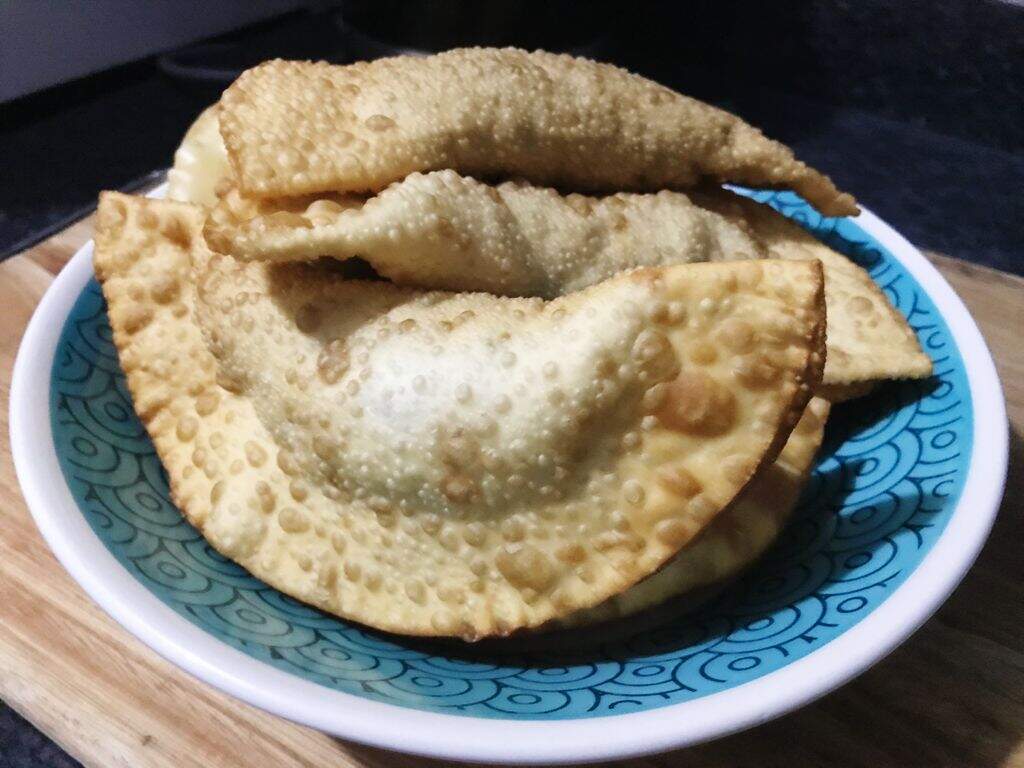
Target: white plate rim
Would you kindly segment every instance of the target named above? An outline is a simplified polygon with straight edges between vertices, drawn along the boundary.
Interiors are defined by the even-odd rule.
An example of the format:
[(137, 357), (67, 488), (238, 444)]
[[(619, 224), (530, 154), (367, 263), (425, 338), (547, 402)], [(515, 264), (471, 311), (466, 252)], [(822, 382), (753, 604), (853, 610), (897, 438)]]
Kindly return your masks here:
[(867, 616), (821, 648), (780, 669), (726, 691), (642, 712), (593, 718), (540, 721), (468, 717), (416, 710), (365, 699), (298, 678), (234, 649), (178, 615), (125, 570), (94, 533), (72, 497), (59, 466), (50, 424), (49, 377), (61, 332), (70, 308), (93, 273), (91, 240), (76, 253), (47, 290), (25, 331), (15, 363), (10, 395), (10, 437), (16, 473), (30, 511), (45, 540), (66, 570), (109, 615), (157, 653), (201, 680), (262, 709), (338, 737), (383, 748), (444, 759), (518, 764), (544, 762), (578, 763), (633, 757), (697, 744), (760, 724), (815, 700), (863, 672), (909, 637), (946, 599), (978, 556), (999, 508), (1007, 472), (1008, 428), (1004, 397), (992, 357), (972, 317), (947, 282), (912, 244), (865, 208), (855, 221), (901, 262), (931, 298), (950, 329), (964, 362), (973, 408), (972, 456), (959, 502), (940, 537), (903, 584)]

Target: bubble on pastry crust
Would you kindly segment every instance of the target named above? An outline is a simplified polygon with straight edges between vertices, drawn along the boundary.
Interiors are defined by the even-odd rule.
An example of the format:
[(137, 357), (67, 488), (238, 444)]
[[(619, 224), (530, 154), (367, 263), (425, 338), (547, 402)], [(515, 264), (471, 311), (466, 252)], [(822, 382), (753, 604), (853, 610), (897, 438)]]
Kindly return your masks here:
[(386, 131), (395, 127), (395, 121), (387, 116), (379, 114), (375, 114), (366, 119), (366, 126), (371, 130), (377, 132)]
[(203, 417), (208, 416), (214, 412), (218, 406), (220, 399), (220, 394), (216, 389), (212, 389), (203, 393), (196, 398), (195, 405), (196, 413)]
[(255, 492), (258, 505), (261, 511), (267, 514), (271, 513), (275, 509), (276, 503), (276, 498), (274, 492), (268, 484), (264, 481), (259, 481), (255, 487)]
[(280, 526), (286, 533), (300, 533), (308, 530), (310, 526), (310, 522), (305, 514), (299, 510), (293, 507), (285, 507), (279, 511), (277, 518)]
[(693, 433), (716, 435), (731, 431), (735, 425), (737, 416), (736, 398), (732, 391), (710, 375), (700, 371), (690, 370), (682, 372), (667, 385), (663, 401), (657, 416), (667, 427)]
[(179, 419), (176, 429), (177, 438), (182, 442), (189, 442), (194, 438), (198, 430), (199, 424), (198, 420), (192, 416), (186, 415)]
[(659, 521), (655, 526), (654, 531), (655, 535), (660, 541), (668, 546), (678, 546), (690, 540), (695, 532), (691, 523), (685, 519), (679, 518), (672, 518)]
[(555, 572), (548, 557), (540, 549), (528, 544), (509, 544), (502, 547), (495, 560), (498, 571), (516, 588), (527, 588), (537, 592), (542, 592), (551, 586), (555, 579)]

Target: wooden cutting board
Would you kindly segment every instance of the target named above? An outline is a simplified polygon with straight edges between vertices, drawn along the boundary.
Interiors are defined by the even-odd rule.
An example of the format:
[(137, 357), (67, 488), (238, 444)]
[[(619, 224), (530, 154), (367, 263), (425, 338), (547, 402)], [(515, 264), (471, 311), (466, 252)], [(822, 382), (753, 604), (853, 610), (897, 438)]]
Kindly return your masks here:
[[(849, 685), (808, 707), (753, 730), (690, 749), (623, 763), (629, 766), (831, 765), (836, 766), (983, 765), (1024, 767), (1024, 417), (1024, 279), (936, 255), (930, 255), (973, 312), (995, 356), (1006, 392), (1012, 429), (1010, 474), (1004, 504), (989, 542), (963, 584), (933, 618), (895, 653)], [(105, 768), (245, 766), (426, 766), (440, 763), (343, 742), (252, 708), (190, 677), (155, 654), (107, 617), (64, 572), (41, 539), (26, 509), (15, 476), (6, 439), (0, 454), (0, 697), (86, 765)], [(0, 426), (6, 436), (11, 367), (26, 323), (42, 294), (71, 254), (92, 235), (92, 222), (86, 220), (0, 266)]]

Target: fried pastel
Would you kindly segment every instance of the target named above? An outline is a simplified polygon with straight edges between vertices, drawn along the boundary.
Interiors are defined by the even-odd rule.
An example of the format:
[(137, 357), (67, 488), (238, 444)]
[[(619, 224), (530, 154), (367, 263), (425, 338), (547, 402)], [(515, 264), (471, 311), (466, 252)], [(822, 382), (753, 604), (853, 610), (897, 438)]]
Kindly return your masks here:
[(823, 380), (824, 385), (864, 384), (860, 387), (833, 390), (837, 400), (864, 395), (871, 389), (866, 383), (887, 379), (924, 378), (932, 374), (932, 361), (922, 350), (913, 330), (865, 270), (819, 241), (803, 229), (770, 207), (724, 189), (695, 191), (691, 196), (695, 202), (718, 212), (749, 231), (769, 248), (771, 257), (788, 260), (819, 260), (824, 267), (826, 304), (828, 308), (827, 359)]
[(794, 189), (827, 215), (849, 215), (858, 212), (852, 196), (839, 192), (828, 178), (797, 160), (791, 150), (733, 115), (611, 65), (565, 55), (509, 49), (470, 48), (424, 57), (402, 56), (348, 65), (275, 60), (246, 71), (225, 91), (221, 103), (221, 131), (242, 192), (250, 197), (291, 196), (320, 192), (376, 192), (411, 173), (449, 168), (475, 177), (522, 177), (534, 183), (579, 191), (653, 191), (691, 187), (703, 179)]
[[(344, 579), (328, 609), (380, 627), (415, 634), (504, 635), (598, 602), (651, 573), (730, 503), (763, 462), (773, 460), (804, 406), (820, 365), (821, 298), (814, 286), (820, 275), (812, 266), (752, 261), (635, 272), (550, 303), (477, 294), (420, 293), (385, 284), (346, 281), (306, 265), (246, 265), (221, 257), (200, 280), (198, 314), (225, 385), (249, 399), (274, 439), (290, 483), (279, 491), (278, 524), (295, 535), (292, 548), (319, 564), (335, 557), (322, 531), (340, 527), (347, 537)], [(289, 583), (284, 590), (302, 596), (302, 588)]]
[(209, 206), (213, 206), (218, 200), (217, 191), (230, 177), (230, 166), (219, 130), (218, 105), (214, 104), (203, 111), (189, 128), (175, 153), (173, 166), (167, 173), (168, 188), (167, 195), (169, 199)]
[(682, 549), (658, 571), (625, 591), (596, 606), (573, 614), (557, 622), (561, 627), (589, 624), (630, 615), (735, 576), (757, 559), (775, 540), (790, 518), (805, 484), (815, 456), (822, 443), (826, 421), (830, 407), (828, 401), (820, 397), (813, 397), (777, 459), (760, 470), (735, 504), (718, 515), (694, 541)]
[(368, 200), (339, 196), (256, 201), (230, 192), (212, 212), (203, 231), (211, 249), (245, 260), (282, 262), (315, 260), (320, 255), (343, 259), (359, 256), (370, 262), (379, 274), (397, 283), (437, 289), (483, 291), (504, 295), (551, 298), (586, 287), (624, 270), (636, 267), (767, 256), (767, 250), (743, 229), (692, 202), (682, 193), (664, 191), (654, 195), (620, 194), (599, 198), (571, 194), (563, 197), (554, 190), (511, 181), (493, 187), (449, 170), (425, 174), (414, 173)]
[[(101, 200), (95, 260), (129, 389), (169, 475), (174, 500), (213, 546), (283, 592), (336, 614), (391, 631), (474, 638), (538, 624), (605, 599), (652, 572), (704, 527), (780, 449), (821, 370), (822, 301), (818, 265), (752, 261), (635, 272), (556, 302), (415, 292), (380, 283), (347, 282), (304, 265), (245, 265), (210, 255), (198, 233), (203, 213), (194, 206), (106, 193)], [(196, 316), (189, 261), (203, 274)], [(216, 361), (200, 335), (195, 316), (202, 317)]]

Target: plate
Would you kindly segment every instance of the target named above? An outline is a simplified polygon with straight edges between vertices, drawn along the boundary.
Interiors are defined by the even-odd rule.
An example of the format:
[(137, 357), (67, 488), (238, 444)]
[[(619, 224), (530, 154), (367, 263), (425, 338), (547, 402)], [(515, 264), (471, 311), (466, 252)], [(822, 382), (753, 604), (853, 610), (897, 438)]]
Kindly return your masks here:
[(973, 561), (993, 522), (1005, 481), (1008, 437), (1004, 401), (990, 353), (969, 313), (940, 275), (914, 247), (868, 210), (855, 219), (824, 219), (792, 192), (752, 192), (867, 269), (907, 318), (936, 365), (929, 381), (889, 383), (872, 396), (834, 408), (819, 461), (793, 522), (764, 559), (696, 612), (532, 642), (496, 641), (473, 646), (390, 636), (322, 614), (270, 588), (212, 550), (170, 503), (165, 474), (127, 394), (87, 244), (73, 257), (48, 290), (29, 325), (17, 357), (11, 391), (11, 439), (18, 478), (37, 525), (62, 564), (98, 604), (151, 648), (197, 677), (258, 707), (346, 739), (440, 758), (505, 762), (583, 762), (637, 755), (689, 745), (761, 723), (821, 696), (876, 662), (911, 634), (947, 597)]

